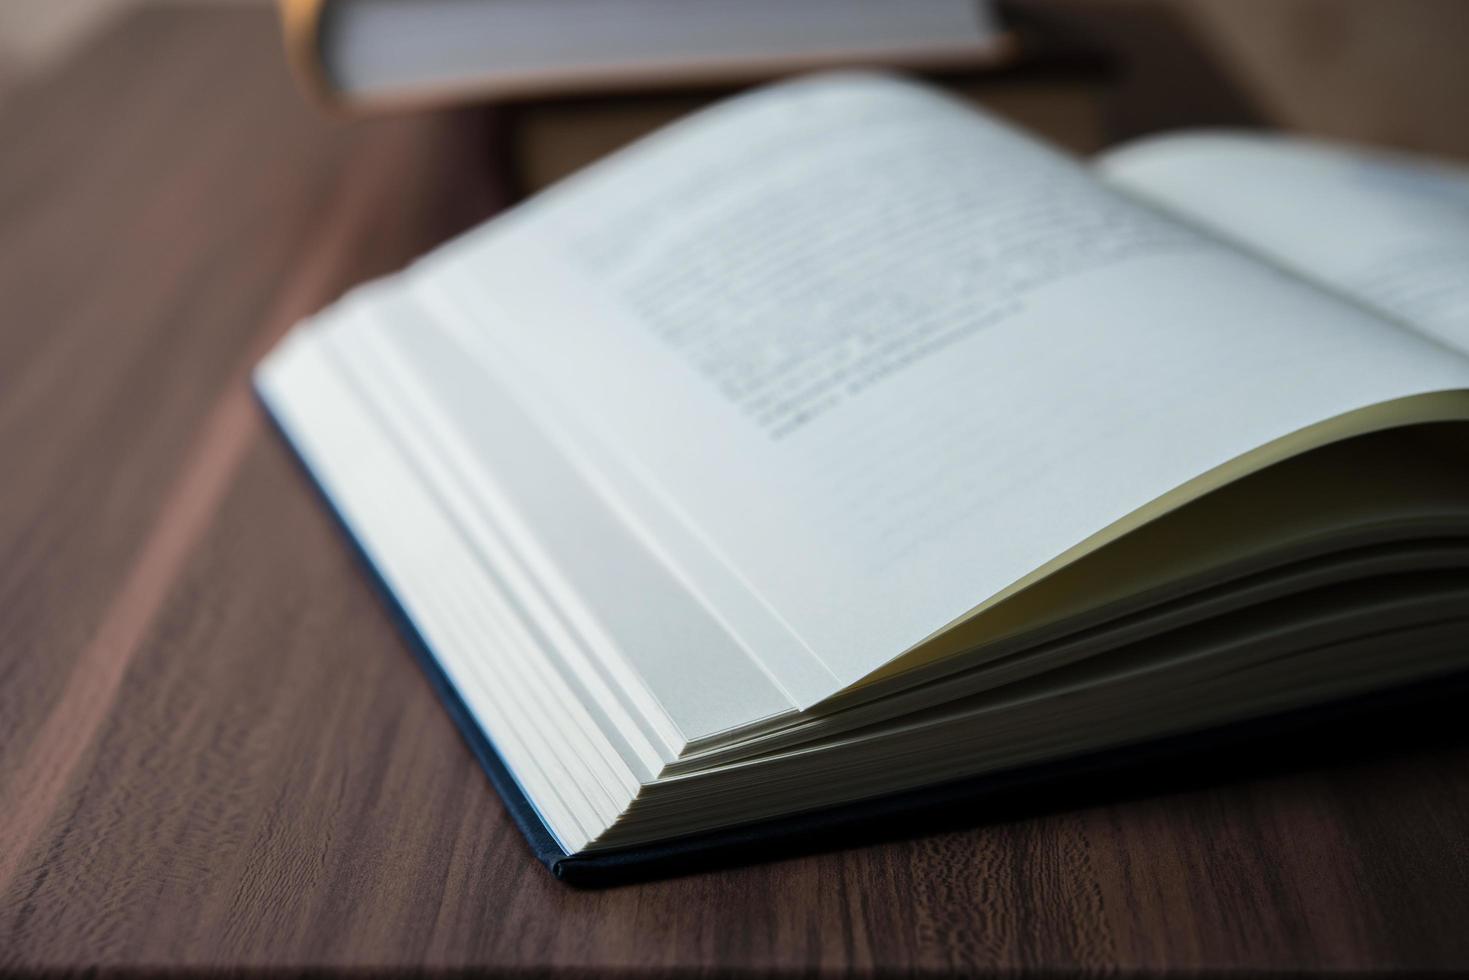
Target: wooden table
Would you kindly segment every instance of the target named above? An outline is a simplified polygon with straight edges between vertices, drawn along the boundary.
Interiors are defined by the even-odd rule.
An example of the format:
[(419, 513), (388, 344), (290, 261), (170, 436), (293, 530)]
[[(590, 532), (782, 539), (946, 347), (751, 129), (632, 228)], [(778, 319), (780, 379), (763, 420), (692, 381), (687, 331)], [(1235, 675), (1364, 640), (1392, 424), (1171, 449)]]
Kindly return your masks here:
[[(315, 496), (246, 393), (248, 369), (294, 320), (494, 211), (505, 199), (500, 117), (484, 111), (333, 124), (300, 103), (280, 63), (273, 26), (262, 10), (147, 10), (118, 25), (57, 75), (22, 91), (0, 113), (0, 968), (498, 968), (530, 973), (1006, 974), (1469, 970), (1469, 745), (1460, 703), (1377, 721), (1379, 733), (1338, 730), (1209, 765), (955, 816), (958, 829), (603, 892), (561, 887), (534, 862)], [(1025, 116), (1022, 82), (998, 82), (996, 92)], [(1178, 92), (1168, 89), (1162, 110), (1179, 114)]]

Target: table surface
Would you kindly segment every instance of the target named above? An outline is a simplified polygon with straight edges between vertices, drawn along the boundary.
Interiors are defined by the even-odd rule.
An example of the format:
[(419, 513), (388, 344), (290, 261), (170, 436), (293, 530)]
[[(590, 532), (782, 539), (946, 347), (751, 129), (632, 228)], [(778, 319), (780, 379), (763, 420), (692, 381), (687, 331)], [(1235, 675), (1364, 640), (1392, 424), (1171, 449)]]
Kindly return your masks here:
[[(116, 25), (59, 73), (19, 92), (0, 113), (0, 864), (0, 967), (483, 967), (567, 973), (1138, 973), (1469, 970), (1469, 742), (1454, 705), (1339, 738), (1340, 750), (1269, 747), (1286, 762), (1159, 776), (1156, 785), (960, 815), (957, 829), (594, 893), (557, 885), (531, 857), (318, 500), (247, 394), (248, 369), (294, 320), (490, 214), (505, 201), (504, 116), (484, 110), (330, 122), (300, 101), (282, 67), (273, 25), (262, 10), (146, 10)], [(1467, 118), (1395, 118), (1380, 138), (1427, 133), (1464, 145)], [(1200, 117), (1175, 88), (1153, 89), (1153, 121)], [(1026, 119), (1025, 79), (996, 82), (996, 94)], [(1217, 116), (1250, 108), (1205, 86), (1194, 89)], [(1137, 106), (1116, 108), (1108, 125), (1147, 126)], [(1193, 58), (1170, 45), (1172, 69)]]

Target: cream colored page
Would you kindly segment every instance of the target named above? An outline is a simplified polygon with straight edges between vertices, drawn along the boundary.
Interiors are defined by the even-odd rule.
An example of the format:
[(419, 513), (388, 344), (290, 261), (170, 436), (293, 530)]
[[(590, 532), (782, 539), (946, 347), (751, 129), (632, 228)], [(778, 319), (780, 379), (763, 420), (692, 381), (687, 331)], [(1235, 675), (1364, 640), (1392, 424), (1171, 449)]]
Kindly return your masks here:
[[(1101, 188), (1081, 166), (926, 89), (882, 78), (836, 76), (790, 83), (720, 107), (621, 154), (422, 263), (412, 274), (413, 288), (448, 318), (463, 351), (539, 393), (528, 410), (565, 418), (619, 463), (602, 486), (646, 532), (656, 505), (830, 671), (833, 694), (1061, 553), (1180, 484), (1281, 435), (1369, 403), (1421, 392), (1469, 387), (1469, 363)], [(774, 677), (785, 667), (732, 615), (727, 625)], [(674, 548), (660, 548), (697, 594), (706, 578)], [(824, 695), (808, 685), (795, 699), (804, 706)], [(650, 685), (700, 682), (673, 676)]]
[(1097, 164), (1103, 178), (1148, 201), (1157, 203), (1406, 323), (1462, 352), (1469, 352), (1469, 168), (1288, 138), (1225, 133), (1165, 136), (1122, 147), (1103, 156)]

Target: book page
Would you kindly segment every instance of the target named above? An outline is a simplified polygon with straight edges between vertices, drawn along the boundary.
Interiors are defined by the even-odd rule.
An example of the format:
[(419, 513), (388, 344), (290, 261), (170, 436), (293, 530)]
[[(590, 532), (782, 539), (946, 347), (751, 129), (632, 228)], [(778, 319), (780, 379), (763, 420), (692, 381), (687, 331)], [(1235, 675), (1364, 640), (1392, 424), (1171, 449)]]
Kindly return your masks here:
[[(929, 89), (881, 77), (839, 75), (796, 81), (721, 105), (620, 153), (421, 262), (407, 276), (415, 297), (487, 377), (511, 383), (538, 424), (559, 434), (605, 501), (721, 620), (800, 708), (826, 698), (1169, 494), (1174, 504), (1224, 478), (1221, 468), (1267, 445), (1289, 453), (1293, 433), (1345, 416), (1354, 422), (1313, 431), (1335, 438), (1375, 424), (1359, 409), (1469, 387), (1469, 361), (1099, 185), (1083, 166)], [(701, 683), (674, 670), (648, 681), (653, 690)], [(1463, 402), (1438, 400), (1426, 412), (1460, 412)]]
[(1390, 154), (1280, 137), (1223, 133), (1164, 136), (1124, 146), (1101, 157), (1097, 165), (1104, 179), (1281, 263), (1463, 352), (1469, 352), (1469, 168)]

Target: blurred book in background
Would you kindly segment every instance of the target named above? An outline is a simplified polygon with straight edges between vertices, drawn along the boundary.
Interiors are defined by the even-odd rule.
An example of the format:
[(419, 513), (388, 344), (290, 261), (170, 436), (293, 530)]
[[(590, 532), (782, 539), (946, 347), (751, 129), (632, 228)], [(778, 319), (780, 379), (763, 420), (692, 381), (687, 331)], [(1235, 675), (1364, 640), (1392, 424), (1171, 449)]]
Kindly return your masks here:
[(850, 65), (896, 67), (934, 71), (960, 71), (1004, 64), (1013, 57), (1014, 44), (985, 0), (739, 0), (279, 0), (290, 58), (309, 86), (333, 105), (357, 110), (446, 103), (745, 84), (792, 72)]

